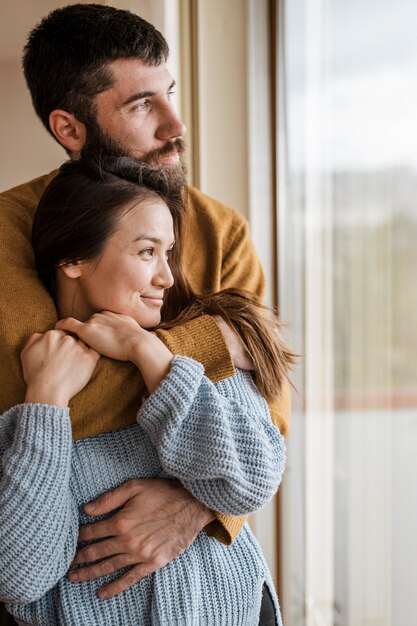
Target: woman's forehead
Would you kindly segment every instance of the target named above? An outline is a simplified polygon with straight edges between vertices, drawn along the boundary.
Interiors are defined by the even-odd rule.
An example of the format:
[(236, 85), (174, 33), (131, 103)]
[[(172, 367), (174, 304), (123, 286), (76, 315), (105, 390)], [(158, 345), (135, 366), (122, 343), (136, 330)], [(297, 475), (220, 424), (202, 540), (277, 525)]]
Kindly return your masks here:
[(156, 197), (149, 197), (133, 203), (122, 212), (118, 220), (116, 232), (132, 241), (145, 237), (159, 239), (173, 238), (173, 220), (169, 209), (165, 202), (160, 198)]

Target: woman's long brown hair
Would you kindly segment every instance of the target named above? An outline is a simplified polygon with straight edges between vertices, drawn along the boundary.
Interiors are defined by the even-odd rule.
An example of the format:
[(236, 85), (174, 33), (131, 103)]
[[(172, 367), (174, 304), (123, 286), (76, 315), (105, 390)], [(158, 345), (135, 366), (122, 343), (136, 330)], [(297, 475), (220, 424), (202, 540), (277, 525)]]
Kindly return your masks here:
[(171, 261), (171, 268), (175, 280), (174, 285), (169, 291), (162, 312), (162, 322), (158, 328), (168, 329), (185, 323), (202, 315), (219, 316), (237, 333), (243, 347), (253, 362), (253, 378), (260, 392), (266, 400), (271, 401), (279, 397), (284, 381), (289, 380), (289, 371), (295, 362), (296, 356), (287, 346), (281, 334), (282, 324), (277, 316), (269, 308), (264, 306), (254, 294), (243, 289), (231, 288), (216, 292), (197, 295), (193, 291), (182, 269), (181, 260), (181, 241), (182, 225), (186, 212), (176, 212), (177, 218), (174, 218), (174, 228), (177, 242)]
[(221, 317), (231, 329), (237, 332), (243, 346), (253, 363), (253, 374), (254, 380), (261, 394), (269, 401), (278, 398), (281, 392), (283, 383), (288, 377), (289, 371), (295, 360), (295, 356), (286, 345), (281, 335), (281, 322), (268, 308), (259, 303), (255, 296), (249, 292), (243, 290), (230, 288), (219, 292), (206, 294), (197, 296), (191, 292), (189, 304), (181, 311), (175, 319), (163, 322), (159, 327), (168, 329), (184, 323), (204, 314)]

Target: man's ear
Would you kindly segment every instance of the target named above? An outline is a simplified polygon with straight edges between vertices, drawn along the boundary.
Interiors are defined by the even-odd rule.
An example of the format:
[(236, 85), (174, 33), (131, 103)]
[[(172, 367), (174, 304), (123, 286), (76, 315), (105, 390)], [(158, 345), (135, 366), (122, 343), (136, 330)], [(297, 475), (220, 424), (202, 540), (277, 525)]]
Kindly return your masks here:
[(78, 156), (85, 144), (86, 136), (86, 129), (84, 124), (80, 122), (74, 115), (63, 110), (53, 110), (49, 117), (49, 125), (52, 132), (61, 145), (71, 152), (71, 156)]
[(82, 274), (82, 264), (76, 261), (72, 263), (70, 263), (62, 264), (58, 266), (58, 269), (62, 271), (66, 277), (71, 278), (79, 278)]

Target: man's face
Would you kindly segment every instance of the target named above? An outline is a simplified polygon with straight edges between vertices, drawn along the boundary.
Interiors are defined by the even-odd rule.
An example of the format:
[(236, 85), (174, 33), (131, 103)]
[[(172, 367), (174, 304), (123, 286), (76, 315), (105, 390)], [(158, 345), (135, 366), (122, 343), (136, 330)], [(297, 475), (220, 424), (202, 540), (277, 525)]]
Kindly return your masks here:
[(175, 84), (165, 65), (155, 66), (148, 65), (140, 59), (119, 59), (109, 65), (116, 81), (111, 88), (97, 95), (95, 99), (96, 111), (96, 120), (87, 130), (87, 140), (85, 149), (91, 151), (99, 151), (106, 154), (129, 156), (140, 161), (145, 161), (153, 166), (166, 165), (179, 165), (184, 146), (182, 138), (187, 130), (173, 108), (171, 101), (171, 95)]

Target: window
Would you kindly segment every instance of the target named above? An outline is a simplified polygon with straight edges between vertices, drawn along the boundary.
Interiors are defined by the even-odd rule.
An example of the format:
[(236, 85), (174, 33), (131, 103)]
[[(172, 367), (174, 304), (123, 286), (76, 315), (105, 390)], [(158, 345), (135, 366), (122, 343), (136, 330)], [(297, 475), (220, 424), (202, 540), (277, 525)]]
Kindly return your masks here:
[(280, 227), (280, 299), (282, 316), (289, 321), (295, 347), (304, 357), (297, 373), (297, 386), (283, 502), (283, 605), (286, 626), (406, 626), (417, 622), (415, 599), (417, 568), (415, 564), (417, 515), (417, 281), (414, 277), (417, 265), (417, 123), (415, 109), (417, 93), (417, 40), (415, 33), (417, 6), (413, 0), (359, 2), (355, 0), (281, 0), (278, 21), (278, 144), (279, 148), (278, 199)]

